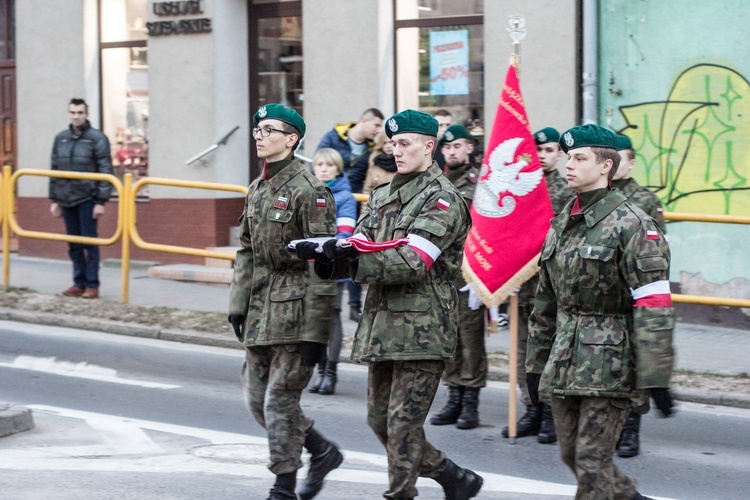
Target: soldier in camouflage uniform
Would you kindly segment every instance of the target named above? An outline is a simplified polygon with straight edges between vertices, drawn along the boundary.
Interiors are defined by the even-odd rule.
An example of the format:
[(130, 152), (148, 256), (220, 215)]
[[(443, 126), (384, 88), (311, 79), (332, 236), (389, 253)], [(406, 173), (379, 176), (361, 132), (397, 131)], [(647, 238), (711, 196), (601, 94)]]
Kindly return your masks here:
[(646, 389), (664, 416), (672, 414), (672, 400), (668, 389), (673, 363), (672, 337), (674, 320), (668, 277), (670, 253), (663, 234), (651, 217), (628, 203), (621, 192), (606, 188), (619, 163), (615, 134), (597, 125), (573, 127), (564, 134), (559, 142), (569, 158), (566, 167), (566, 179), (579, 196), (553, 222), (541, 252), (539, 284), (530, 321), (527, 358), (527, 381), (532, 403), (538, 402), (538, 390), (551, 393), (555, 425), (563, 461), (574, 472), (578, 485), (576, 499), (641, 499), (633, 480), (618, 470), (612, 460), (617, 439), (630, 409), (630, 399)]
[[(537, 435), (538, 442), (551, 445), (557, 441), (549, 396), (544, 395), (540, 404), (532, 405), (528, 393), (525, 376), (526, 372), (525, 368), (528, 332), (528, 323), (533, 307), (534, 297), (538, 283), (538, 274), (522, 284), (519, 294), (518, 309), (519, 316), (518, 327), (518, 345), (517, 370), (521, 401), (526, 407), (526, 411), (517, 423), (517, 437)], [(554, 215), (559, 215), (567, 204), (576, 194), (558, 172), (557, 165), (562, 157), (562, 151), (558, 142), (560, 135), (556, 128), (546, 127), (534, 133), (538, 157), (545, 176), (545, 182), (551, 202)], [(502, 431), (502, 436), (508, 438), (509, 428), (505, 427)]]
[[(666, 237), (666, 226), (661, 203), (657, 196), (648, 189), (640, 185), (630, 177), (631, 171), (635, 164), (635, 151), (631, 141), (627, 136), (617, 135), (617, 147), (620, 158), (620, 165), (612, 180), (612, 186), (618, 188), (625, 196), (630, 204), (638, 207), (654, 219)], [(640, 434), (641, 415), (649, 411), (649, 401), (647, 397), (639, 397), (632, 401), (631, 410), (625, 423), (616, 447), (618, 456), (626, 458), (638, 455), (640, 446), (639, 432)]]
[(390, 487), (383, 497), (405, 499), (417, 496), (416, 481), (419, 476), (435, 479), (443, 488), (448, 499), (466, 499), (474, 497), (482, 487), (482, 477), (456, 465), (426, 440), (423, 426), (447, 361), (455, 357), (458, 293), (454, 285), (461, 268), (464, 242), (470, 226), (469, 210), (461, 195), (432, 160), (437, 139), (438, 123), (432, 116), (413, 110), (407, 110), (390, 117), (384, 131), (393, 144), (398, 172), (391, 183), (374, 189), (357, 224), (354, 237), (379, 250), (362, 253), (338, 240), (330, 240), (323, 245), (325, 259), (316, 260), (316, 272), (322, 277), (333, 279), (349, 276), (357, 282), (369, 284), (367, 298), (352, 348), (352, 360), (369, 363), (368, 392), (368, 423), (387, 450)]
[[(470, 290), (460, 272), (454, 283), (459, 290), (458, 309), (458, 333), (455, 359), (447, 360), (442, 382), (448, 386), (449, 396), (445, 406), (429, 420), (432, 425), (444, 425), (455, 424), (460, 429), (473, 429), (479, 425), (478, 408), (478, 397), (481, 388), (486, 386), (487, 374), (487, 360), (484, 337), (486, 308), (478, 299), (473, 301), (470, 308)], [(468, 130), (461, 125), (452, 125), (446, 130), (439, 143), (445, 162), (443, 173), (456, 188), (469, 205), (473, 199), (479, 170), (468, 161), (474, 145)]]
[(341, 463), (343, 457), (335, 446), (314, 429), (312, 420), (304, 415), (300, 407), (300, 396), (312, 376), (314, 366), (327, 344), (332, 302), (336, 284), (323, 282), (315, 276), (312, 265), (299, 260), (286, 249), (292, 239), (335, 236), (336, 228), (334, 200), (329, 189), (314, 177), (293, 154), (305, 131), (305, 123), (295, 111), (278, 104), (270, 104), (260, 108), (253, 118), (253, 133), (259, 157), (265, 159), (263, 173), (251, 183), (242, 215), (239, 220), (241, 249), (237, 252), (230, 292), (229, 319), (239, 340), (246, 347), (246, 359), (242, 372), (245, 400), (253, 416), (267, 430), (270, 452), (270, 469), (277, 477), (269, 499), (295, 499), (296, 471), (302, 466), (301, 453), (303, 445), (312, 454), (310, 470), (299, 491), (299, 498), (312, 499), (322, 487), (324, 475)]

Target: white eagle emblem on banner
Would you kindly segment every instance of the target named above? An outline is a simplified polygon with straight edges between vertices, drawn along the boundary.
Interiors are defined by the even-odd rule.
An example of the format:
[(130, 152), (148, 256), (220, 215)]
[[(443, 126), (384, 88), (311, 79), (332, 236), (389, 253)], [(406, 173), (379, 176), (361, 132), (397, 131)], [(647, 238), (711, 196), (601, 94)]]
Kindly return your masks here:
[(516, 197), (522, 197), (533, 191), (540, 183), (544, 172), (540, 169), (529, 172), (521, 172), (522, 169), (528, 165), (528, 161), (521, 155), (514, 161), (518, 145), (524, 140), (521, 138), (510, 138), (501, 143), (490, 153), (488, 163), (482, 165), (478, 189), (475, 194), (474, 206), (478, 213), (487, 217), (503, 217), (512, 213), (517, 204)]

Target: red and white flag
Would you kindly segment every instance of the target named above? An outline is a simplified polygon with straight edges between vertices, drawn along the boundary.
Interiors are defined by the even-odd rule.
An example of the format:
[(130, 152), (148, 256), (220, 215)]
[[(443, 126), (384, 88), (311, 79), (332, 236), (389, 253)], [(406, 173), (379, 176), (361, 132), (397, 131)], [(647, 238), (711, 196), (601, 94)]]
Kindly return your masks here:
[(536, 145), (529, 127), (515, 66), (511, 64), (506, 76), (488, 146), (481, 168), (471, 209), (472, 225), (465, 244), (463, 270), (465, 277), (485, 304), (491, 307), (501, 304), (515, 290), (538, 271), (538, 259), (553, 213), (542, 169), (537, 156)]

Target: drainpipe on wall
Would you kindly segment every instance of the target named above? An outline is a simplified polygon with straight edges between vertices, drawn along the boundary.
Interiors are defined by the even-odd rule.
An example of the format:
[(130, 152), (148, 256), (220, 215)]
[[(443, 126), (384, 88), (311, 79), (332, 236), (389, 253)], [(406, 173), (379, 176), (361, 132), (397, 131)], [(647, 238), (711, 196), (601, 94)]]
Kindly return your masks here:
[(583, 124), (598, 123), (598, 15), (597, 0), (583, 0), (583, 37), (582, 58), (583, 62), (582, 89), (582, 117)]

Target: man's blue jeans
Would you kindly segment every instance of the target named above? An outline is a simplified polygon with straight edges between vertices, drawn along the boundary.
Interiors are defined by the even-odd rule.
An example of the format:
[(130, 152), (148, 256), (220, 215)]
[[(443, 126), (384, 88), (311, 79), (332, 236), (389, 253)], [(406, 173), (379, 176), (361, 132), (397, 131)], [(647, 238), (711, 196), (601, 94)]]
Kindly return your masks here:
[[(69, 243), (69, 255), (73, 265), (73, 278), (75, 286), (83, 289), (90, 288), (99, 288), (100, 284), (98, 274), (99, 270), (100, 254), (99, 245), (85, 245), (77, 243)], [(91, 237), (97, 237), (97, 220), (92, 217), (94, 205), (93, 200), (89, 200), (73, 207), (62, 207), (62, 214), (65, 224), (67, 234)]]

